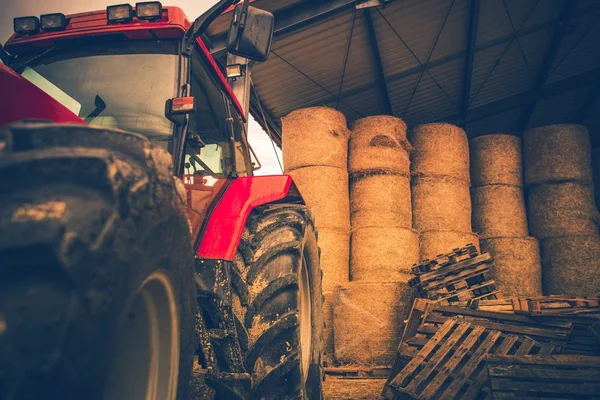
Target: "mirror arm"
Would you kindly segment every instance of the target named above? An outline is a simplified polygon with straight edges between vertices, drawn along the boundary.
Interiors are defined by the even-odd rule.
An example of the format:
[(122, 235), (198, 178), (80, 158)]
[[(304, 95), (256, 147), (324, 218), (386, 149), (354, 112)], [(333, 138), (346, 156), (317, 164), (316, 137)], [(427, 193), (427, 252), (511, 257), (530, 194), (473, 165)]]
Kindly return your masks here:
[(194, 40), (202, 35), (206, 30), (210, 24), (226, 10), (231, 6), (237, 4), (240, 0), (221, 0), (196, 19), (191, 27), (185, 35), (186, 52), (190, 53), (193, 48)]

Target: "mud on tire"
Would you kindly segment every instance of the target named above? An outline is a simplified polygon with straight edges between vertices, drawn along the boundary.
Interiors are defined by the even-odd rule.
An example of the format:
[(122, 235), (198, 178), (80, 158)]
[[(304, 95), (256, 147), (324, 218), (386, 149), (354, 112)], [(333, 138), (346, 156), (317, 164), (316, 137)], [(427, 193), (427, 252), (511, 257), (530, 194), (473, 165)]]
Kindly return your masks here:
[[(119, 328), (135, 326), (142, 316), (134, 314), (133, 306), (141, 298), (135, 294), (155, 279), (164, 283), (163, 295), (170, 300), (177, 313), (171, 336), (160, 334), (180, 346), (168, 347), (167, 356), (179, 353), (179, 363), (170, 367), (171, 382), (178, 379), (177, 396), (186, 400), (193, 353), (196, 344), (193, 327), (194, 316), (193, 257), (189, 230), (180, 199), (175, 189), (170, 169), (170, 156), (139, 135), (75, 125), (28, 123), (0, 128), (0, 398), (8, 400), (35, 399), (102, 399), (115, 382), (114, 371), (137, 378), (149, 376), (147, 360), (142, 356), (114, 361), (121, 341), (127, 337)], [(119, 395), (132, 397), (137, 380), (133, 378), (130, 387)], [(157, 306), (155, 317), (174, 315)], [(145, 339), (134, 337), (127, 339), (133, 347)], [(172, 398), (161, 394), (167, 390), (159, 384), (159, 398)]]
[[(322, 312), (321, 277), (316, 232), (306, 206), (291, 204), (277, 204), (255, 209), (248, 219), (232, 271), (234, 315), (239, 319), (238, 334), (245, 357), (246, 370), (252, 375), (252, 399), (297, 399), (308, 398), (312, 400), (322, 399), (322, 363), (321, 358), (323, 319)], [(308, 306), (311, 314), (306, 314)]]

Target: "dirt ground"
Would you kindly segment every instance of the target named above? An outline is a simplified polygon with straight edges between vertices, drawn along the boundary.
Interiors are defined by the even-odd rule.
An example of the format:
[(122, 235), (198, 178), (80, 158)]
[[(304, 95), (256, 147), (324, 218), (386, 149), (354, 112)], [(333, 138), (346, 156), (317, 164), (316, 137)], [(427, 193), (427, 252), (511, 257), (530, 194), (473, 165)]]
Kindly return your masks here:
[[(381, 395), (386, 379), (352, 379), (327, 376), (323, 386), (325, 400), (379, 400), (383, 397)], [(204, 384), (204, 381), (199, 374), (199, 369), (195, 366), (192, 380), (190, 383), (192, 400), (212, 400), (214, 397), (214, 392)]]

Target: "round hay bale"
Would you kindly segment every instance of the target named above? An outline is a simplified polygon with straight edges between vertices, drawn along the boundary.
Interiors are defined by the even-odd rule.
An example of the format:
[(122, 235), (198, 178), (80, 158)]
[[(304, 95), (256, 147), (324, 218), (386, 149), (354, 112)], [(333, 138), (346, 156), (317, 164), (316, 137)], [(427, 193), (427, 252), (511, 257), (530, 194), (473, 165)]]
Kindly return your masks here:
[(561, 295), (580, 296), (593, 295), (600, 292), (600, 238), (596, 235), (580, 235), (548, 238), (541, 241), (542, 257), (542, 274), (543, 290), (545, 295)]
[(468, 182), (447, 178), (414, 177), (411, 184), (413, 213), (413, 225), (415, 229), (423, 231), (436, 230), (471, 231), (471, 200)]
[(401, 119), (390, 116), (370, 116), (354, 122), (349, 144), (349, 170), (351, 174), (363, 175), (373, 172), (409, 175), (410, 171), (410, 164), (409, 155), (410, 145), (406, 138), (406, 124)]
[(597, 235), (599, 218), (593, 195), (593, 187), (589, 185), (575, 182), (565, 182), (565, 183), (537, 185), (529, 189), (528, 198), (528, 206), (529, 226), (532, 235), (539, 239), (554, 236), (581, 235)]
[(330, 367), (334, 362), (334, 341), (333, 318), (333, 310), (334, 292), (323, 292), (323, 316), (324, 322), (323, 337), (323, 352), (324, 360)]
[(592, 159), (593, 177), (595, 200), (597, 207), (600, 207), (600, 148), (592, 149)]
[(314, 217), (316, 225), (319, 230), (323, 228), (350, 229), (349, 208), (348, 175), (345, 169), (331, 167), (308, 167), (295, 170), (289, 172), (293, 179), (307, 205), (311, 210)]
[(351, 247), (351, 281), (370, 281), (375, 282), (398, 281), (406, 282), (411, 278), (410, 273), (411, 266), (419, 261), (419, 236), (417, 232), (411, 229), (383, 227), (370, 227), (357, 229), (352, 232)]
[(353, 230), (363, 227), (379, 227), (388, 226), (410, 228), (412, 224), (412, 214), (411, 199), (410, 178), (398, 175), (371, 175), (351, 182), (351, 225)]
[(437, 255), (449, 253), (454, 249), (463, 247), (471, 243), (475, 245), (478, 249), (480, 248), (479, 237), (475, 234), (471, 232), (441, 231), (425, 231), (420, 233), (420, 261), (436, 258)]
[(347, 169), (347, 149), (349, 133), (344, 115), (340, 112), (328, 107), (311, 107), (293, 111), (282, 119), (282, 148), (284, 167), (286, 171), (309, 166), (329, 166)]
[(418, 126), (413, 129), (410, 136), (410, 142), (414, 148), (411, 154), (411, 174), (418, 176), (423, 176), (436, 177), (445, 176), (470, 182), (469, 159), (469, 146), (466, 134), (462, 129), (456, 126), (444, 123), (432, 123)]
[(334, 307), (335, 355), (337, 362), (345, 364), (362, 365), (391, 365), (394, 359), (399, 341), (403, 332), (404, 320), (410, 310), (412, 302), (412, 291), (406, 282), (351, 282), (341, 286), (336, 290)]
[(478, 137), (472, 140), (470, 144), (471, 164), (471, 177), (473, 186), (493, 185), (500, 184), (519, 186), (523, 186), (522, 155), (521, 138), (512, 135), (500, 134), (491, 134)]
[(362, 379), (358, 378), (349, 379), (346, 377), (338, 377), (334, 375), (328, 375), (323, 383), (323, 394), (325, 400), (381, 400), (385, 384), (387, 380), (385, 379), (366, 378)]
[(491, 270), (491, 276), (496, 282), (496, 286), (503, 294), (511, 296), (542, 296), (542, 274), (539, 243), (536, 239), (528, 237), (501, 237), (495, 238), (482, 239), (481, 244), (481, 251), (490, 253), (494, 260)]
[(322, 287), (322, 292), (332, 292), (339, 285), (349, 281), (349, 262), (350, 236), (348, 231), (340, 231), (332, 229), (320, 229), (318, 232), (318, 244), (321, 251), (320, 258), (320, 263), (323, 274)]
[(501, 185), (486, 185), (472, 190), (473, 224), (473, 230), (478, 233), (481, 237), (512, 237), (514, 236), (523, 237), (528, 235), (528, 230), (527, 219), (523, 189), (515, 186)]
[(536, 128), (525, 132), (523, 144), (525, 184), (529, 186), (534, 184), (574, 180), (581, 181), (588, 181), (592, 179), (591, 164), (591, 150), (589, 134), (585, 127), (578, 125), (568, 125), (553, 125)]

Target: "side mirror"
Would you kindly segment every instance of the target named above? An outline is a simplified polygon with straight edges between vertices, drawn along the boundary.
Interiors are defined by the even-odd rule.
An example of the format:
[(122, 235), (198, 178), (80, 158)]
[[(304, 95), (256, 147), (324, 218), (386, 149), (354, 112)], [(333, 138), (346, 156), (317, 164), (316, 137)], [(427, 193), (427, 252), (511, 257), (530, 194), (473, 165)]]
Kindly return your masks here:
[(180, 97), (176, 98), (168, 99), (165, 104), (165, 115), (167, 119), (174, 123), (178, 125), (183, 125), (186, 121), (185, 117), (190, 114), (194, 112), (195, 101), (194, 97)]
[(229, 52), (235, 55), (257, 61), (265, 61), (268, 57), (271, 47), (274, 28), (274, 17), (272, 13), (250, 6), (245, 3), (237, 5), (234, 11), (229, 32), (227, 48)]

